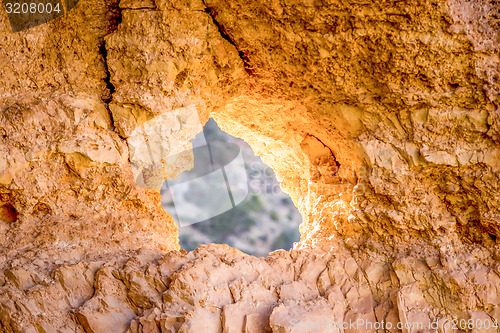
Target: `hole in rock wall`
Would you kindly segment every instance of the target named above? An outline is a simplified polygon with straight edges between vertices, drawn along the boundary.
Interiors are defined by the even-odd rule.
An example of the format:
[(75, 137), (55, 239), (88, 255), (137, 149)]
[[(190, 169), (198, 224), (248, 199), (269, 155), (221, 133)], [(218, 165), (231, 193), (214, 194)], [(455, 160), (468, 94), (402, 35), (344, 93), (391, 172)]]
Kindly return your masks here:
[(0, 221), (11, 223), (17, 221), (18, 214), (16, 210), (11, 204), (8, 203), (1, 206), (0, 207)]
[(237, 248), (246, 253), (257, 256), (265, 256), (275, 249), (289, 250), (300, 238), (298, 227), (303, 219), (289, 196), (282, 191), (272, 169), (263, 163), (260, 157), (254, 155), (253, 151), (247, 143), (222, 131), (213, 119), (209, 119), (202, 130), (193, 141), (194, 166), (191, 170), (185, 171), (178, 177), (164, 182), (161, 190), (162, 205), (167, 212), (173, 216), (179, 227), (180, 244), (183, 249), (192, 250), (201, 244), (214, 243), (223, 243)]

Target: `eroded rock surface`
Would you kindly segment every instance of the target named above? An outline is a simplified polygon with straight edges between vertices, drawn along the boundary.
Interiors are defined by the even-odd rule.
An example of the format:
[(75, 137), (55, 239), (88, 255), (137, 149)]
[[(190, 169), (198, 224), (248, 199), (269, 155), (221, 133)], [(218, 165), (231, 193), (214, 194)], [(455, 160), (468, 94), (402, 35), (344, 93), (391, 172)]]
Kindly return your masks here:
[[(42, 276), (21, 267), (5, 271), (4, 284), (0, 289), (0, 319), (5, 332), (126, 332), (332, 332), (376, 332), (375, 323), (385, 323), (388, 332), (398, 332), (398, 325), (421, 323), (423, 328), (410, 329), (406, 332), (431, 332), (433, 323), (444, 324), (446, 319), (458, 318), (491, 321), (500, 319), (500, 264), (484, 259), (484, 253), (473, 253), (465, 256), (429, 257), (425, 260), (414, 254), (400, 255), (395, 261), (367, 260), (353, 256), (347, 251), (330, 253), (314, 250), (275, 251), (266, 258), (258, 258), (244, 254), (226, 245), (201, 245), (193, 252), (170, 252), (165, 255), (144, 251), (119, 261), (84, 262), (74, 265), (62, 265), (49, 276)], [(496, 332), (495, 328), (480, 332)], [(459, 264), (449, 265), (457, 260)]]
[[(499, 320), (500, 207), (499, 4), (495, 1), (260, 1), (178, 0), (137, 1), (80, 0), (72, 11), (51, 22), (13, 35), (4, 12), (0, 12), (0, 298), (0, 329), (7, 332), (125, 332), (267, 332), (291, 332), (312, 329), (292, 324), (329, 318), (335, 321), (421, 322), (450, 319)], [(265, 260), (243, 255), (228, 247), (208, 246), (187, 254), (178, 250), (176, 225), (160, 206), (159, 192), (139, 187), (131, 164), (130, 135), (148, 120), (182, 108), (196, 109), (202, 123), (212, 116), (226, 132), (246, 140), (277, 175), (303, 215), (302, 239), (294, 251), (273, 253)], [(171, 146), (184, 147), (186, 137)]]

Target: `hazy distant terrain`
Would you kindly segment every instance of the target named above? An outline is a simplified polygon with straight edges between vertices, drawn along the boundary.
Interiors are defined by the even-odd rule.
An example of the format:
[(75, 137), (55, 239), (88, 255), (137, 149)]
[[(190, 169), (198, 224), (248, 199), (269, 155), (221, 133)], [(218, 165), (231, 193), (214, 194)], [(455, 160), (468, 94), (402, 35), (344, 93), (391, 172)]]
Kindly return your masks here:
[[(214, 120), (210, 119), (205, 126), (204, 130), (206, 138), (209, 142), (231, 142), (237, 144), (242, 151), (245, 161), (245, 165), (248, 177), (249, 192), (245, 200), (234, 208), (208, 220), (187, 226), (179, 227), (179, 237), (182, 248), (193, 251), (199, 244), (216, 243), (224, 243), (235, 247), (246, 253), (258, 256), (264, 256), (276, 249), (288, 249), (292, 247), (294, 242), (300, 241), (298, 227), (302, 220), (301, 216), (288, 195), (282, 192), (272, 170), (261, 161), (260, 157), (255, 156), (250, 146), (240, 139), (235, 138), (220, 130)], [(167, 211), (171, 211), (173, 204), (170, 198), (163, 196), (163, 205)], [(219, 194), (214, 192), (214, 197)]]

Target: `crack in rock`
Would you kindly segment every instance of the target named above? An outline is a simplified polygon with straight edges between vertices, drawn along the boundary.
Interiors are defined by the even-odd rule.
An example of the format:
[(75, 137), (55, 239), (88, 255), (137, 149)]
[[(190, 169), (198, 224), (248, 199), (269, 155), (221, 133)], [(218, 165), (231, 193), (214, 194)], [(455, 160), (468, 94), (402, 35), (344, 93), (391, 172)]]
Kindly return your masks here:
[(213, 8), (206, 7), (205, 12), (209, 14), (213, 22), (217, 28), (222, 38), (229, 42), (230, 44), (234, 46), (239, 56), (243, 63), (245, 72), (250, 75), (253, 75), (253, 70), (250, 64), (250, 61), (246, 53), (241, 50), (235, 42), (230, 36), (225, 28), (221, 23), (217, 21), (216, 16), (217, 18), (217, 11)]

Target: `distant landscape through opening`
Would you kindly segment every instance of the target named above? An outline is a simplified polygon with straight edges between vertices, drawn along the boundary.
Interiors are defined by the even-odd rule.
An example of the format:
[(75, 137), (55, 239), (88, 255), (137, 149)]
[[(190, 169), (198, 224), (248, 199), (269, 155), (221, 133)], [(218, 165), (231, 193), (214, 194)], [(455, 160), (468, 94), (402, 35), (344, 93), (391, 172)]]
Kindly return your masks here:
[[(261, 158), (255, 155), (251, 147), (245, 142), (226, 133), (219, 128), (211, 117), (206, 124), (201, 135), (213, 152), (214, 146), (229, 145), (237, 146), (241, 152), (244, 162), (246, 177), (242, 176), (238, 180), (240, 186), (246, 186), (244, 199), (240, 202), (235, 204), (232, 196), (233, 206), (222, 213), (202, 221), (186, 225), (179, 224), (179, 238), (181, 247), (186, 250), (193, 250), (201, 244), (215, 243), (226, 244), (235, 247), (248, 254), (262, 257), (277, 249), (283, 249), (288, 250), (293, 247), (293, 243), (300, 240), (299, 226), (302, 221), (302, 217), (288, 195), (282, 191), (273, 170), (262, 162)], [(209, 192), (211, 201), (222, 202), (228, 195), (221, 190), (213, 187), (207, 182), (193, 182), (183, 196), (177, 196), (174, 201), (167, 188), (165, 182), (162, 188), (162, 205), (168, 213), (175, 214), (174, 206), (183, 206), (181, 200), (190, 200), (197, 193)], [(210, 152), (210, 159), (216, 158), (214, 153)], [(200, 154), (195, 154), (195, 164), (197, 159)], [(223, 148), (221, 154), (227, 154)]]

